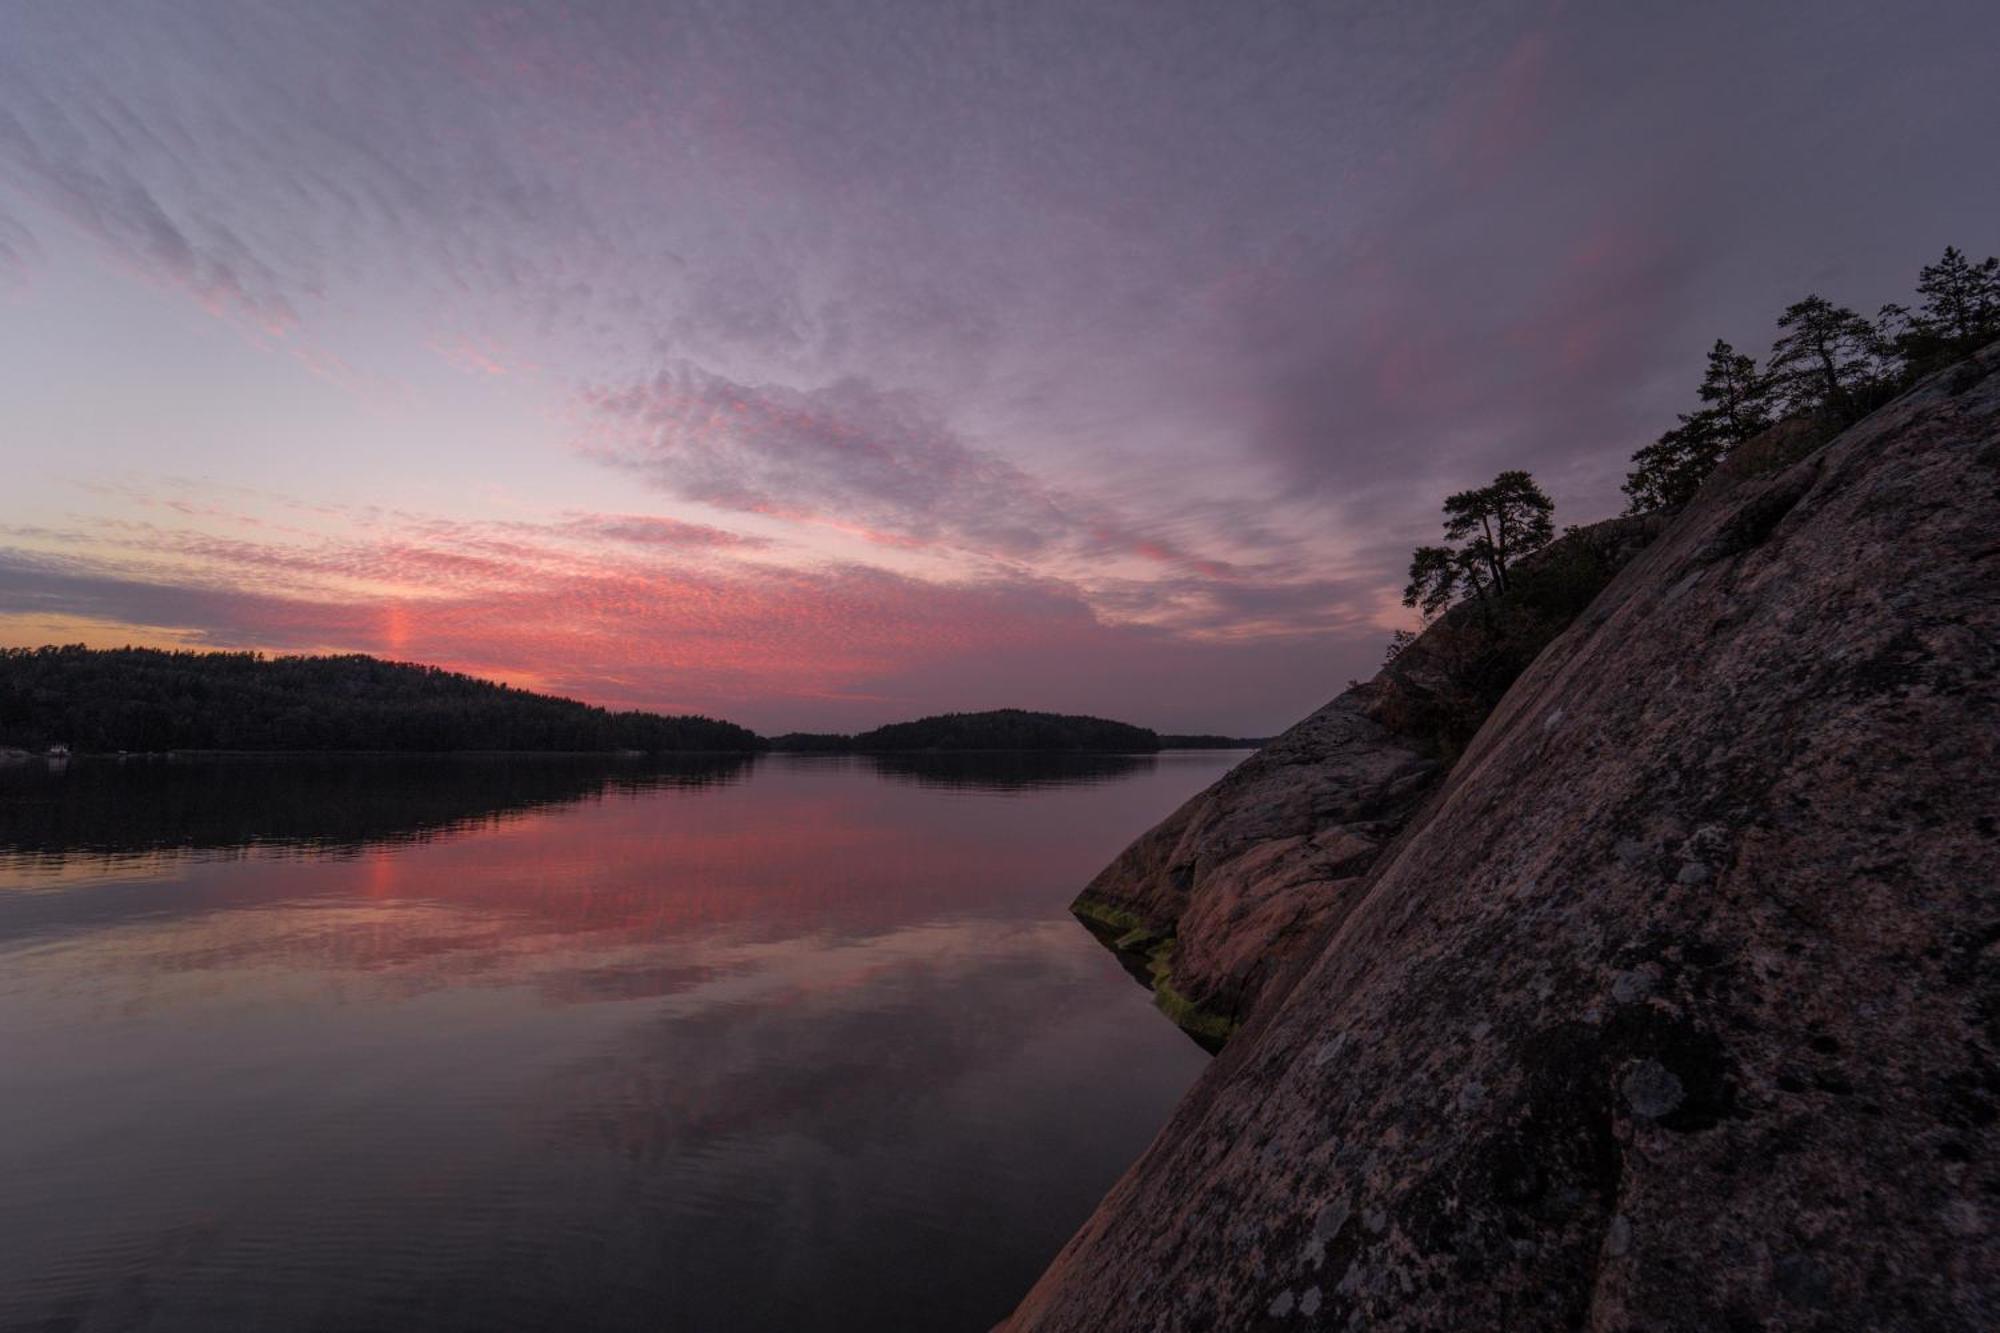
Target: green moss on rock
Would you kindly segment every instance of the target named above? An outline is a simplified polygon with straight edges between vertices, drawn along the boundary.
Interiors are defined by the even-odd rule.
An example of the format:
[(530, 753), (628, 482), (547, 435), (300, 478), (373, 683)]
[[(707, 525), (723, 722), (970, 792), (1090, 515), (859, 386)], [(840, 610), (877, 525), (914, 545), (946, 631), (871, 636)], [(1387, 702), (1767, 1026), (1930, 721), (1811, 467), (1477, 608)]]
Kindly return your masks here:
[(1086, 923), (1115, 938), (1137, 930), (1152, 930), (1151, 925), (1135, 913), (1111, 903), (1088, 895), (1078, 897), (1071, 905), (1070, 911)]
[(1204, 1007), (1175, 990), (1165, 977), (1155, 982), (1155, 1006), (1164, 1014), (1204, 1046), (1212, 1050), (1220, 1048), (1241, 1026), (1237, 1020)]
[(1176, 937), (1149, 923), (1127, 909), (1085, 894), (1072, 903), (1071, 911), (1115, 951), (1139, 964), (1131, 970), (1143, 972), (1154, 994), (1155, 1006), (1205, 1047), (1217, 1050), (1241, 1024), (1234, 1016), (1222, 1014), (1187, 997), (1173, 985), (1173, 959), (1177, 942)]

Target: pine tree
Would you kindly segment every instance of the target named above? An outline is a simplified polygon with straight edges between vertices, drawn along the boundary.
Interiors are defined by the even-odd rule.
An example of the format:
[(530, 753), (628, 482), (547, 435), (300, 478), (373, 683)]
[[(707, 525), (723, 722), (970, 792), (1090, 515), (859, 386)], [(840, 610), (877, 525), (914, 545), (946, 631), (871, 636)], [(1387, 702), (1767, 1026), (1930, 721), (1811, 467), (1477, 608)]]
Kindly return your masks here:
[(1461, 587), (1462, 571), (1459, 552), (1443, 546), (1426, 545), (1415, 548), (1409, 570), (1409, 581), (1403, 593), (1403, 605), (1419, 609), (1426, 622), (1447, 608), (1457, 599)]
[(1463, 549), (1487, 567), (1493, 589), (1503, 592), (1507, 586), (1507, 569), (1513, 561), (1546, 545), (1553, 537), (1552, 502), (1526, 471), (1511, 470), (1500, 473), (1489, 486), (1454, 494), (1444, 502), (1446, 537), (1453, 541), (1473, 540)]
[(1404, 605), (1419, 609), (1427, 622), (1463, 596), (1485, 601), (1492, 590), (1489, 581), (1490, 566), (1483, 543), (1475, 542), (1462, 549), (1439, 546), (1423, 546), (1414, 551), (1403, 599)]
[(1630, 499), (1628, 512), (1636, 514), (1676, 508), (1688, 502), (1737, 442), (1723, 430), (1723, 419), (1711, 411), (1679, 415), (1679, 426), (1662, 434), (1654, 443), (1642, 448), (1633, 456), (1634, 467), (1622, 487)]
[(1459, 545), (1421, 545), (1413, 554), (1403, 604), (1420, 610), (1428, 621), (1465, 596), (1484, 601), (1508, 588), (1508, 571), (1513, 563), (1548, 544), (1554, 534), (1552, 519), (1553, 503), (1524, 470), (1502, 472), (1490, 485), (1452, 495), (1444, 503), (1446, 538)]
[(1771, 426), (1772, 381), (1758, 371), (1754, 358), (1737, 352), (1727, 341), (1718, 339), (1707, 355), (1706, 371), (1698, 393), (1705, 407), (1692, 414), (1680, 414), (1679, 425), (1633, 455), (1634, 468), (1622, 487), (1630, 499), (1629, 512), (1640, 513), (1676, 507), (1689, 501), (1705, 479), (1734, 448)]
[(1707, 366), (1698, 394), (1713, 416), (1727, 447), (1733, 447), (1768, 428), (1771, 423), (1771, 382), (1757, 368), (1754, 358), (1737, 352), (1726, 340), (1718, 339), (1707, 355)]
[(1917, 325), (1966, 351), (2000, 334), (2000, 258), (1992, 257), (1974, 265), (1955, 247), (1947, 247), (1939, 263), (1921, 268), (1917, 290), (1925, 299)]
[(1790, 305), (1777, 323), (1786, 334), (1775, 342), (1766, 368), (1774, 390), (1790, 413), (1808, 413), (1827, 408), (1843, 422), (1858, 419), (1882, 373), (1885, 351), (1872, 324), (1849, 308), (1836, 306), (1816, 294)]

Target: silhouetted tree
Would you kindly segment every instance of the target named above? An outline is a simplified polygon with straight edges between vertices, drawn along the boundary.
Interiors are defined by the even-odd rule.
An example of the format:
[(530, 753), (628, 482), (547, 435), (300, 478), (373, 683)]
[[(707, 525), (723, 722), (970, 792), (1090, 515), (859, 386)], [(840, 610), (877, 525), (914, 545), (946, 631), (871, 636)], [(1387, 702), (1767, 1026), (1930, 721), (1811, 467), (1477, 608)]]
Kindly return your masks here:
[(1553, 503), (1524, 470), (1502, 472), (1489, 486), (1452, 494), (1444, 503), (1446, 538), (1459, 545), (1424, 545), (1413, 552), (1403, 604), (1420, 609), (1427, 621), (1467, 595), (1483, 601), (1506, 590), (1510, 568), (1515, 561), (1547, 545), (1554, 535), (1552, 519)]
[(1681, 414), (1678, 426), (1663, 433), (1655, 442), (1640, 449), (1633, 457), (1634, 468), (1621, 487), (1629, 498), (1628, 513), (1639, 514), (1674, 508), (1689, 502), (1731, 447), (1710, 413)]
[[(1418, 631), (1405, 628), (1398, 628), (1392, 632), (1391, 640), (1385, 651), (1384, 664), (1393, 662), (1411, 645), (1420, 637)], [(1350, 681), (1350, 688), (1360, 682)]]
[(1948, 247), (1938, 263), (1921, 268), (1917, 288), (1924, 301), (1916, 313), (1900, 305), (1884, 306), (1877, 328), (1902, 362), (1903, 379), (1911, 380), (1956, 360), (2000, 336), (2000, 258), (1990, 257), (1976, 265), (1955, 247)]
[(1737, 352), (1726, 340), (1718, 339), (1707, 355), (1707, 363), (1699, 395), (1714, 418), (1722, 436), (1733, 446), (1767, 429), (1771, 423), (1772, 386), (1768, 377), (1759, 372), (1754, 358)]
[(1916, 333), (1917, 323), (1908, 307), (1899, 303), (1887, 303), (1879, 308), (1874, 324), (1876, 340), (1886, 357), (1908, 361), (1911, 342)]
[(1728, 342), (1718, 339), (1710, 350), (1699, 396), (1706, 406), (1693, 414), (1681, 414), (1675, 427), (1635, 454), (1633, 470), (1622, 487), (1630, 499), (1629, 512), (1640, 513), (1675, 507), (1687, 502), (1729, 451), (1771, 426), (1772, 380), (1759, 372), (1753, 358), (1737, 352)]
[(2000, 257), (1990, 257), (1975, 265), (1954, 247), (1947, 247), (1939, 263), (1921, 268), (1917, 291), (1926, 299), (1918, 323), (1922, 327), (1966, 350), (2000, 335)]
[(1555, 536), (1552, 521), (1553, 503), (1524, 470), (1509, 470), (1499, 474), (1489, 486), (1453, 494), (1444, 503), (1446, 537), (1452, 541), (1471, 541), (1462, 549), (1487, 567), (1493, 589), (1503, 592), (1507, 586), (1507, 569), (1512, 562), (1546, 545)]
[[(1409, 571), (1409, 581), (1403, 593), (1403, 605), (1418, 609), (1427, 621), (1457, 600), (1466, 581), (1467, 553), (1447, 547), (1427, 545), (1418, 547), (1413, 553)], [(1474, 576), (1482, 563), (1475, 558), (1469, 562)], [(1470, 588), (1483, 594), (1484, 588), (1474, 583)]]
[[(1779, 466), (1829, 438), (1926, 374), (1943, 369), (2000, 336), (2000, 258), (1974, 263), (1953, 246), (1919, 275), (1920, 310), (1887, 304), (1873, 322), (1814, 294), (1788, 307), (1778, 322), (1780, 334), (1764, 367), (1720, 339), (1709, 350), (1697, 408), (1636, 454), (1624, 487), (1633, 514), (1673, 508), (1689, 501), (1727, 456), (1767, 430), (1772, 437), (1753, 467)], [(1525, 473), (1511, 472), (1484, 488), (1454, 495), (1445, 503), (1447, 544), (1421, 546), (1414, 551), (1402, 600), (1424, 617), (1423, 631), (1397, 630), (1386, 652), (1391, 663), (1414, 649), (1420, 657), (1421, 688), (1386, 695), (1390, 725), (1406, 734), (1432, 736), (1441, 754), (1454, 754), (1467, 743), (1520, 671), (1599, 594), (1628, 556), (1612, 524), (1598, 531), (1572, 529), (1550, 544), (1549, 503)], [(1446, 615), (1467, 602), (1477, 602), (1478, 615)], [(1513, 562), (1540, 546), (1543, 554), (1516, 569)]]
[[(1570, 529), (1509, 569), (1509, 587), (1480, 598), (1467, 597), (1438, 614), (1427, 614), (1421, 633), (1402, 631), (1392, 640), (1386, 657), (1394, 665), (1371, 703), (1371, 715), (1395, 732), (1433, 744), (1440, 755), (1452, 756), (1462, 749), (1518, 676), (1603, 590), (1620, 568), (1645, 544), (1653, 524), (1611, 523)], [(1448, 571), (1451, 563), (1434, 558), (1428, 563)]]
[(1789, 412), (1806, 413), (1827, 409), (1843, 422), (1856, 420), (1869, 401), (1869, 393), (1881, 375), (1886, 351), (1874, 325), (1850, 309), (1837, 306), (1817, 295), (1811, 295), (1787, 308), (1777, 324), (1786, 333), (1774, 343), (1767, 366), (1773, 388)]

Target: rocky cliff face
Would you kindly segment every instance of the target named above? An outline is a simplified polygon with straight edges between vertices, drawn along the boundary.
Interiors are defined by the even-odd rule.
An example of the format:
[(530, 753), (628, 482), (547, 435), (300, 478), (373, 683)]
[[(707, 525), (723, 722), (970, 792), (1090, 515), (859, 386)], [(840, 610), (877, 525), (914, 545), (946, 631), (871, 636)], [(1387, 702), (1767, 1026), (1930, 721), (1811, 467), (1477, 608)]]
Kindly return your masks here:
[[(1718, 478), (1519, 679), (1414, 820), (1343, 894), (1349, 906), (1282, 996), (1254, 1012), (1147, 1152), (1060, 1255), (1009, 1324), (1019, 1330), (1282, 1328), (1976, 1329), (2000, 1324), (2000, 956), (2000, 346), (1931, 381), (1792, 465)], [(1268, 886), (1245, 864), (1245, 920), (1283, 912), (1285, 870)], [(1244, 830), (1231, 863), (1257, 854), (1249, 824)], [(1380, 773), (1419, 771), (1383, 754)], [(1340, 880), (1337, 843), (1319, 854)], [(1202, 826), (1191, 811), (1174, 847)]]
[(1276, 987), (1351, 904), (1363, 873), (1430, 789), (1441, 765), (1371, 718), (1362, 695), (1350, 690), (1275, 740), (1144, 836), (1095, 878), (1072, 908), (1116, 948), (1149, 954), (1160, 1007), (1197, 1036), (1216, 1044), (1232, 1033), (1267, 989)]
[[(1480, 629), (1476, 607), (1467, 607), (1439, 622), (1368, 682), (1360, 682), (1273, 741), (1132, 844), (1089, 884), (1071, 907), (1113, 948), (1144, 957), (1161, 1009), (1200, 1039), (1217, 1046), (1262, 1004), (1282, 991), (1356, 902), (1365, 873), (1446, 772), (1450, 735), (1439, 736), (1439, 719), (1482, 719), (1492, 700), (1462, 697), (1466, 654), (1494, 655), (1492, 636)], [(1569, 576), (1553, 605), (1510, 617), (1529, 641), (1528, 656), (1572, 618), (1577, 588), (1593, 593), (1659, 534), (1663, 520), (1627, 517), (1572, 531), (1518, 572), (1527, 581), (1560, 571)]]

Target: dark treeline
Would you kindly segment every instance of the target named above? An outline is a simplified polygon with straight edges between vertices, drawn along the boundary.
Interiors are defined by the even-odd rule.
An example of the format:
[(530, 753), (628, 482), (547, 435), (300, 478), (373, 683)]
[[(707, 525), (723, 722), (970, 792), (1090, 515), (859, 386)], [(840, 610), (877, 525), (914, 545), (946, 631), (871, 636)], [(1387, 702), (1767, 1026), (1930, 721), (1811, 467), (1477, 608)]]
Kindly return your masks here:
[(430, 667), (384, 661), (361, 655), (269, 658), (249, 653), (173, 652), (133, 648), (98, 650), (70, 646), (0, 650), (0, 745), (39, 749), (62, 743), (82, 752), (197, 750), (278, 751), (745, 751), (760, 748), (759, 738), (745, 728), (703, 717), (610, 711), (563, 698), (533, 693)]
[(1162, 735), (1146, 728), (1094, 717), (1007, 709), (983, 712), (946, 714), (882, 726), (860, 734), (788, 733), (769, 742), (774, 750), (807, 753), (891, 753), (921, 751), (1030, 751), (1117, 754), (1143, 754), (1171, 748), (1233, 748), (1259, 745), (1259, 741), (1204, 735)]
[(1624, 485), (1632, 514), (1671, 509), (1686, 503), (1721, 462), (1739, 446), (1785, 419), (1811, 424), (1815, 434), (1829, 438), (1912, 385), (2000, 336), (2000, 257), (1974, 263), (1955, 247), (1948, 247), (1938, 262), (1921, 268), (1917, 284), (1918, 307), (1886, 304), (1872, 320), (1813, 293), (1792, 304), (1777, 319), (1779, 335), (1762, 365), (1719, 338), (1711, 348), (1698, 394), (1702, 406), (1678, 417), (1678, 424), (1634, 455), (1634, 468)]
[(772, 750), (796, 753), (853, 753), (857, 751), (856, 738), (849, 734), (792, 732), (781, 734), (768, 740), (768, 745)]
[(268, 658), (258, 654), (65, 647), (0, 650), (0, 748), (44, 749), (63, 744), (80, 753), (195, 751), (373, 751), (403, 753), (464, 751), (689, 753), (779, 750), (800, 752), (1029, 751), (1113, 754), (1151, 753), (1167, 748), (1232, 748), (1261, 742), (1209, 735), (1160, 735), (1148, 729), (1105, 719), (1018, 710), (949, 714), (884, 726), (856, 735), (793, 733), (767, 741), (745, 728), (705, 717), (616, 712), (421, 665), (388, 662), (362, 655)]
[(1156, 751), (1162, 746), (1158, 734), (1144, 727), (1093, 717), (1005, 709), (986, 712), (945, 714), (875, 728), (856, 737), (857, 747), (876, 752), (936, 750), (1018, 750), (1138, 753)]
[(854, 735), (796, 734), (773, 739), (772, 748), (780, 750), (879, 753), (918, 751), (1059, 751), (1109, 753), (1150, 753), (1162, 748), (1159, 735), (1148, 729), (1105, 719), (1012, 709), (983, 712), (942, 714), (880, 727)]
[[(1739, 446), (1778, 427), (1796, 447), (1828, 439), (1916, 383), (2000, 337), (2000, 258), (1974, 263), (1953, 246), (1918, 275), (1918, 308), (1887, 305), (1871, 320), (1814, 294), (1792, 304), (1777, 319), (1778, 336), (1763, 364), (1719, 339), (1709, 352), (1697, 408), (1636, 455), (1624, 489), (1629, 498), (1628, 518), (1555, 533), (1552, 502), (1526, 471), (1504, 471), (1486, 486), (1456, 493), (1444, 500), (1443, 542), (1416, 548), (1402, 600), (1422, 616), (1422, 629), (1397, 631), (1387, 652), (1394, 671), (1392, 721), (1449, 755), (1466, 742), (1521, 669), (1592, 600), (1665, 515), (1685, 504)], [(1421, 638), (1420, 661), (1401, 656)]]

